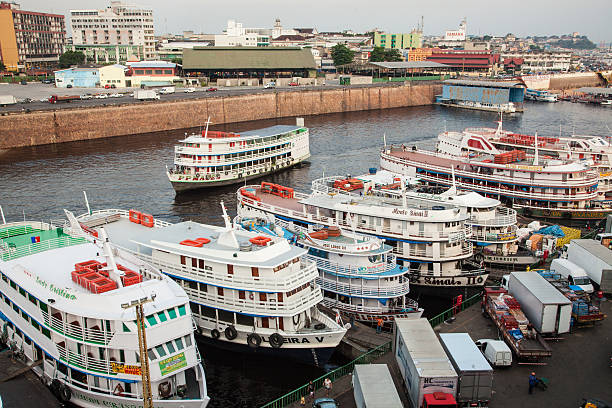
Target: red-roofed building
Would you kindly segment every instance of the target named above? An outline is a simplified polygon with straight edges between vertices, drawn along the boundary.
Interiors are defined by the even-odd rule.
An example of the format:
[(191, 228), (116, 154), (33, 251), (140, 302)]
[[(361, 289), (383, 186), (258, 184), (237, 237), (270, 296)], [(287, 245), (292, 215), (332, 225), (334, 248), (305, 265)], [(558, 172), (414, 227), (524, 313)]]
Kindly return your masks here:
[(433, 49), (432, 54), (427, 57), (427, 61), (433, 61), (453, 67), (455, 70), (463, 72), (472, 71), (489, 72), (495, 69), (500, 62), (500, 55), (492, 53), (491, 51), (477, 51), (455, 50), (451, 50)]

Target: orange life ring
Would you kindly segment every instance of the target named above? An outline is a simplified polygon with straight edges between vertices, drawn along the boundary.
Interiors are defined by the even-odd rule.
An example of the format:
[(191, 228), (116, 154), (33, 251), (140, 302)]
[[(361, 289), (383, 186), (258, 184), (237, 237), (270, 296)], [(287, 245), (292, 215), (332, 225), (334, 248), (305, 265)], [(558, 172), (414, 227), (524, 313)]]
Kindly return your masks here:
[(153, 216), (149, 214), (141, 213), (140, 218), (140, 222), (143, 226), (151, 228), (154, 227), (154, 218)]
[(132, 209), (130, 210), (129, 211), (129, 220), (134, 223), (140, 224), (141, 223), (141, 219), (142, 213), (138, 211)]
[(251, 238), (249, 241), (255, 245), (266, 246), (267, 243), (271, 241), (271, 238), (263, 236), (256, 236), (258, 237)]

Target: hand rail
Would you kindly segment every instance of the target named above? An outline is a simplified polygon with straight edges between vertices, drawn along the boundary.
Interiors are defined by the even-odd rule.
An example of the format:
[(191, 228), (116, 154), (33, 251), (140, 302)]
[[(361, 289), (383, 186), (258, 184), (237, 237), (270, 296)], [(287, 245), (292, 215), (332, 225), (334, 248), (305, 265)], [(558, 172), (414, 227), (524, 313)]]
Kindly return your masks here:
[(407, 277), (397, 285), (391, 286), (387, 288), (383, 287), (375, 287), (361, 286), (346, 284), (329, 279), (323, 278), (317, 278), (317, 282), (321, 287), (323, 289), (348, 296), (372, 298), (377, 298), (396, 297), (405, 295), (410, 292), (409, 285), (409, 280)]
[(16, 248), (0, 248), (0, 257), (3, 261), (7, 261), (53, 249), (56, 249), (86, 243), (86, 239), (78, 237), (77, 238), (69, 236), (61, 236), (59, 237), (45, 240), (40, 242), (34, 243), (24, 246), (20, 246)]
[(57, 332), (76, 339), (79, 340), (99, 344), (103, 344), (108, 345), (115, 333), (116, 332), (108, 332), (94, 329), (86, 328), (68, 323), (67, 321), (57, 318), (44, 311), (41, 311), (45, 325)]
[[(288, 152), (292, 150), (290, 143), (288, 146), (284, 147), (274, 150), (253, 154), (244, 155), (244, 156), (215, 158), (214, 160), (198, 160), (189, 158), (179, 157), (175, 156), (174, 160), (174, 164), (191, 165), (216, 165), (226, 163), (231, 163), (247, 161), (258, 158), (267, 157), (273, 157), (276, 155)], [(218, 154), (212, 156), (219, 156)]]

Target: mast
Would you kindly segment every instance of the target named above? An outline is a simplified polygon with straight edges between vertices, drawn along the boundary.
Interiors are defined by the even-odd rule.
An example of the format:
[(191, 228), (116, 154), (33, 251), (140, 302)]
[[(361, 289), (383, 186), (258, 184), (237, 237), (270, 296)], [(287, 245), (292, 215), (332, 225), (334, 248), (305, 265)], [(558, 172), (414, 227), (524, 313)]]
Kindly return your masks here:
[(539, 166), (539, 159), (538, 140), (538, 135), (536, 130), (535, 135), (534, 143), (535, 145), (535, 151), (533, 165), (537, 166), (538, 164)]
[(103, 227), (100, 227), (100, 238), (102, 242), (104, 253), (103, 255), (106, 259), (107, 267), (103, 268), (109, 272), (109, 278), (113, 280), (117, 284), (119, 288), (123, 288), (123, 284), (121, 278), (123, 272), (119, 270), (116, 264), (115, 259), (110, 246), (109, 239)]
[(210, 124), (212, 124), (212, 122), (210, 120), (210, 116), (209, 116), (206, 122), (205, 121), (206, 125), (205, 131), (204, 138), (207, 138), (208, 129)]

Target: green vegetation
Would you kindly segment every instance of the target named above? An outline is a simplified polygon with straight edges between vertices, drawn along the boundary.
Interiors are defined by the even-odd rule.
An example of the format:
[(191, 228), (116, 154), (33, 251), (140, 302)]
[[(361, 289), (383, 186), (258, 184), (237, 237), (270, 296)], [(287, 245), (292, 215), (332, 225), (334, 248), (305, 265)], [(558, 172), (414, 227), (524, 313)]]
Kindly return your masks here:
[(172, 57), (171, 62), (179, 65), (182, 65), (183, 61), (182, 63), (182, 58), (173, 58)]
[(382, 47), (375, 47), (373, 51), (371, 52), (370, 57), (370, 62), (391, 62), (402, 61), (402, 56), (398, 49), (386, 49)]
[(3, 62), (1, 60), (0, 63), (0, 71), (5, 71), (6, 69), (6, 68)]
[(67, 51), (59, 57), (59, 64), (61, 68), (67, 68), (73, 65), (83, 64), (85, 60), (85, 56), (82, 52), (76, 51)]
[(578, 37), (571, 39), (560, 39), (557, 41), (550, 44), (554, 46), (562, 48), (575, 49), (595, 49), (596, 45), (585, 36), (580, 36), (582, 37)]
[(354, 54), (349, 48), (342, 44), (338, 44), (332, 47), (331, 54), (332, 58), (336, 67), (342, 65), (348, 64), (353, 62)]

